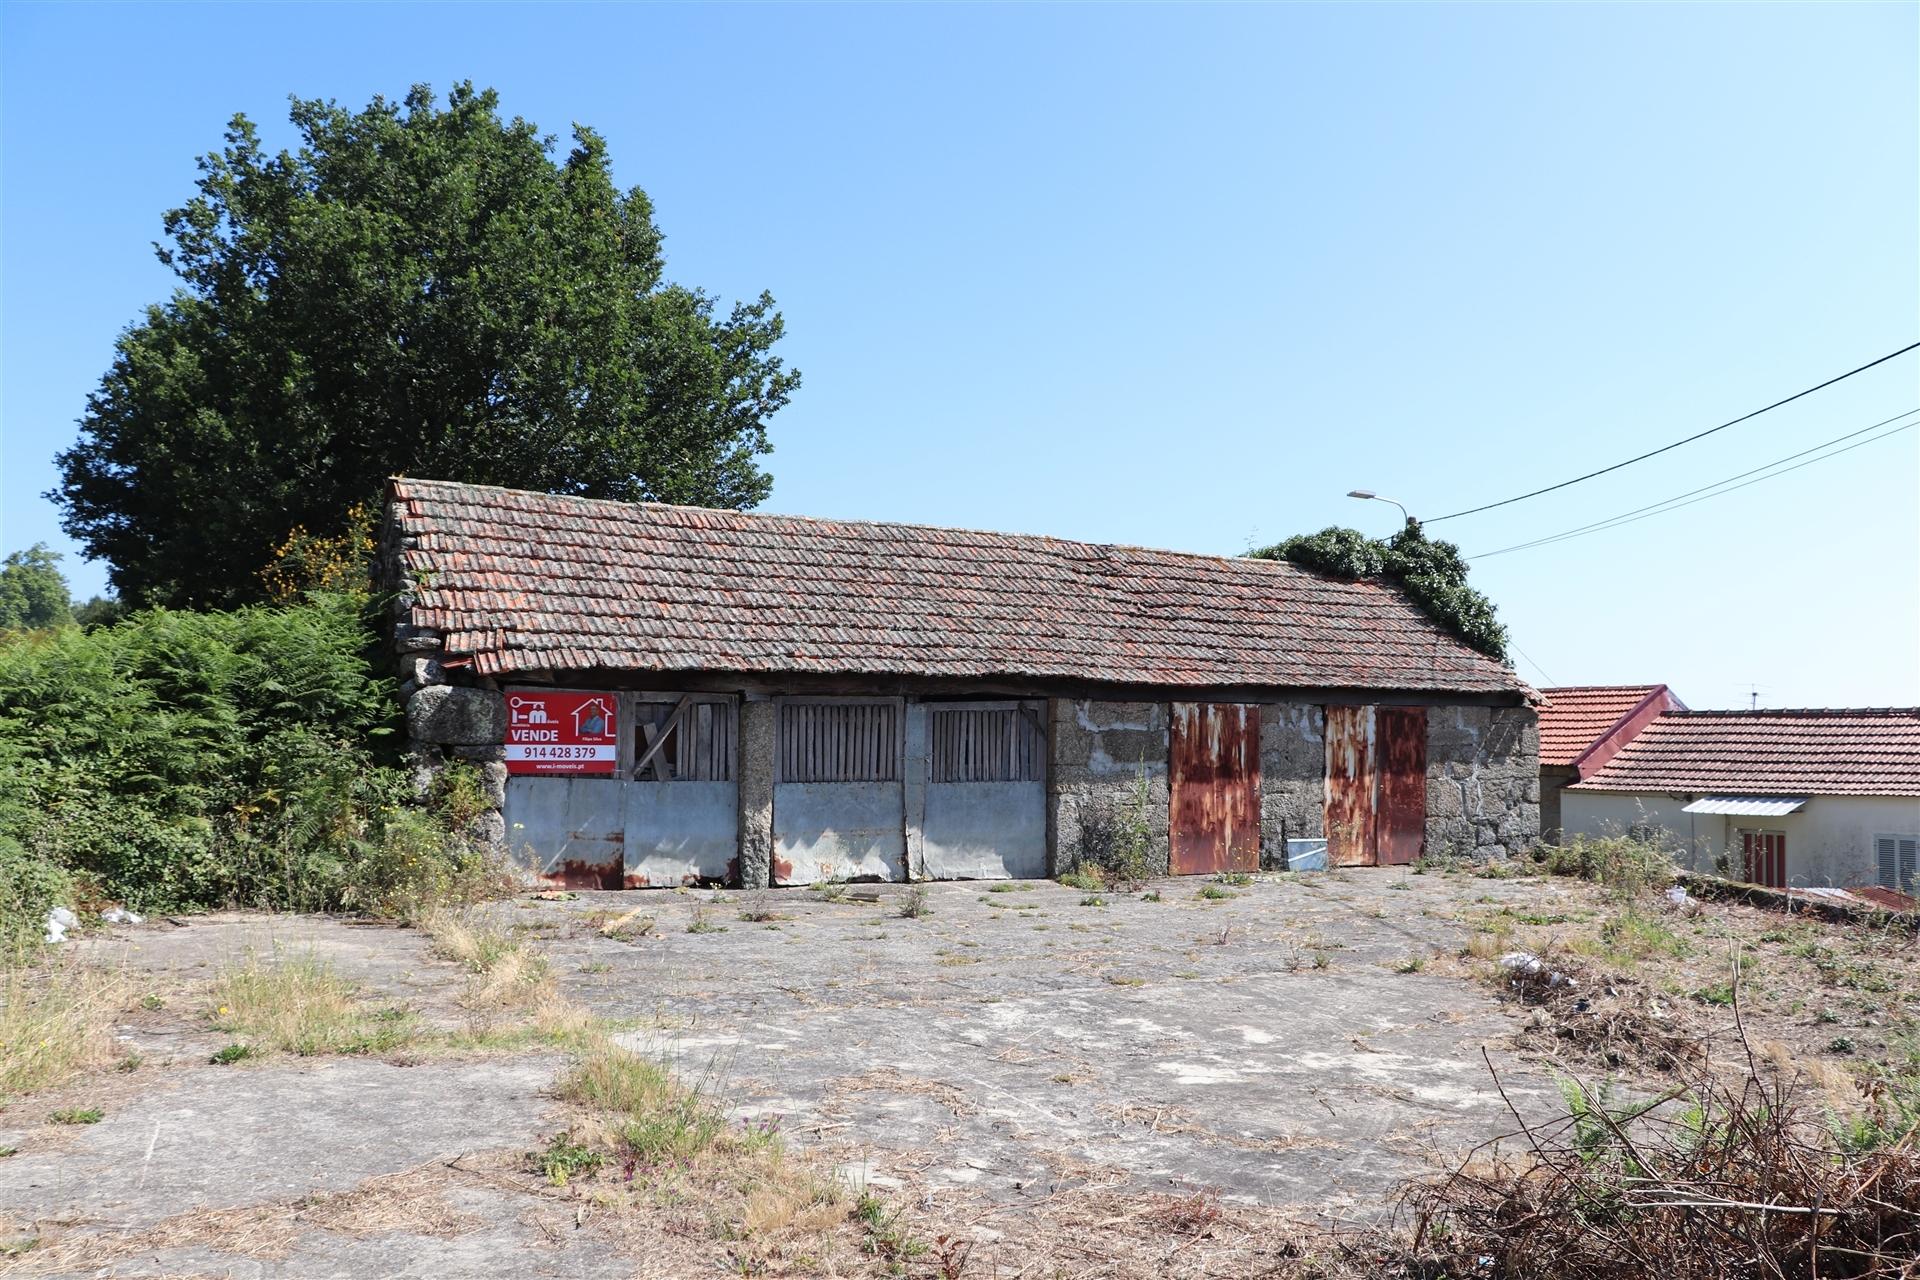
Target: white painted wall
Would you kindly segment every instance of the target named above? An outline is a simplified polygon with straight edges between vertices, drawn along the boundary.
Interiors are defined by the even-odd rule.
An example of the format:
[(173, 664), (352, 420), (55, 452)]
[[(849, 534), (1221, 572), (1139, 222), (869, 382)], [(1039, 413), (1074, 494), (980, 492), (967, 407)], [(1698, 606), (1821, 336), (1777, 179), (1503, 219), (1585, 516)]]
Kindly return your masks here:
[(1562, 825), (1568, 837), (1616, 835), (1640, 825), (1666, 830), (1692, 870), (1713, 871), (1715, 857), (1732, 843), (1734, 860), (1738, 859), (1741, 829), (1785, 832), (1789, 883), (1798, 886), (1840, 886), (1875, 883), (1874, 836), (1885, 834), (1920, 835), (1920, 797), (1815, 796), (1797, 813), (1777, 818), (1746, 818), (1681, 812), (1697, 796), (1648, 793), (1594, 792), (1569, 789), (1562, 791)]

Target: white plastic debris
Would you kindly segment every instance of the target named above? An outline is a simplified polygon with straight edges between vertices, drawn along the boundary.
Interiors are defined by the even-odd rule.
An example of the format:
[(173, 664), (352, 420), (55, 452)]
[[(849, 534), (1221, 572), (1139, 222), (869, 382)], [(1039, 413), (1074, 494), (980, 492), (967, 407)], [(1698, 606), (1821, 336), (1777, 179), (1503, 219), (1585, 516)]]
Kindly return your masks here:
[(49, 913), (46, 920), (46, 928), (45, 941), (50, 944), (64, 942), (68, 930), (78, 925), (78, 918), (72, 911), (64, 907), (55, 907)]
[(121, 907), (112, 907), (102, 913), (102, 918), (106, 923), (115, 924), (128, 924), (135, 925), (143, 923), (143, 917)]
[(1677, 908), (1683, 908), (1688, 904), (1690, 897), (1685, 887), (1680, 885), (1672, 885), (1665, 892), (1665, 896), (1668, 903)]
[(1504, 968), (1518, 975), (1532, 977), (1545, 973), (1548, 987), (1572, 987), (1577, 985), (1575, 979), (1564, 973), (1557, 971), (1548, 972), (1543, 961), (1531, 952), (1513, 951), (1502, 955), (1497, 962)]

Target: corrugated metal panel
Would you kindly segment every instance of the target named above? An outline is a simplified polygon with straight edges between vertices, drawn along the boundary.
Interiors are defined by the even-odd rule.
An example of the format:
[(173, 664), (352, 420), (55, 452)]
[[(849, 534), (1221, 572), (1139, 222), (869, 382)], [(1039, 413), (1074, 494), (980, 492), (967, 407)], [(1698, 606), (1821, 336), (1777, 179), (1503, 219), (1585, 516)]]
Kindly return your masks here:
[(1378, 798), (1376, 816), (1377, 863), (1381, 865), (1405, 865), (1418, 860), (1424, 848), (1426, 806), (1427, 718), (1425, 707), (1379, 707), (1376, 714), (1376, 748), (1378, 771)]
[(1325, 808), (1329, 866), (1371, 865), (1376, 848), (1374, 829), (1376, 787), (1374, 741), (1374, 707), (1330, 705), (1326, 709), (1325, 732), (1327, 763)]
[(1259, 869), (1260, 814), (1259, 707), (1245, 704), (1173, 703), (1172, 712), (1170, 799), (1170, 869), (1173, 874), (1197, 874), (1232, 870), (1252, 872)]
[(1778, 817), (1796, 812), (1808, 802), (1806, 797), (1768, 797), (1706, 796), (1685, 806), (1681, 812), (1759, 817)]

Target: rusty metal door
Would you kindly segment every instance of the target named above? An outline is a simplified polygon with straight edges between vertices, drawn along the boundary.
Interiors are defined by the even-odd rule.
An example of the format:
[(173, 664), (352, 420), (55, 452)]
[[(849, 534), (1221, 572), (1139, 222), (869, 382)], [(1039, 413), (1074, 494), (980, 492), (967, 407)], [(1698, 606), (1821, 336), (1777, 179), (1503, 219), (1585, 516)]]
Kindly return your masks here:
[(1379, 865), (1405, 865), (1420, 858), (1425, 839), (1427, 728), (1425, 707), (1379, 707), (1376, 713), (1375, 730), (1378, 788), (1378, 801), (1375, 825)]
[(825, 880), (851, 878), (906, 879), (906, 852), (903, 776), (905, 704), (896, 698), (792, 698), (778, 701), (773, 820), (773, 881), (782, 885), (803, 885)]
[[(1043, 702), (981, 701), (925, 704), (909, 710), (924, 723), (926, 783), (920, 829), (920, 868), (932, 879), (1043, 878), (1046, 873), (1045, 736)], [(909, 749), (910, 766), (917, 753)]]
[(1177, 875), (1259, 870), (1260, 822), (1259, 707), (1247, 704), (1173, 703), (1172, 712), (1170, 795), (1170, 872)]
[(1416, 861), (1424, 848), (1426, 808), (1426, 709), (1419, 707), (1330, 706), (1326, 708), (1327, 779), (1325, 809), (1329, 866), (1400, 865)]
[(518, 775), (508, 778), (505, 801), (506, 838), (510, 853), (547, 883), (577, 889), (620, 889), (624, 884), (625, 783), (612, 776), (542, 776)]
[(1325, 813), (1329, 866), (1373, 865), (1376, 857), (1375, 818), (1376, 779), (1374, 741), (1375, 722), (1373, 706), (1326, 706), (1325, 735), (1327, 758)]

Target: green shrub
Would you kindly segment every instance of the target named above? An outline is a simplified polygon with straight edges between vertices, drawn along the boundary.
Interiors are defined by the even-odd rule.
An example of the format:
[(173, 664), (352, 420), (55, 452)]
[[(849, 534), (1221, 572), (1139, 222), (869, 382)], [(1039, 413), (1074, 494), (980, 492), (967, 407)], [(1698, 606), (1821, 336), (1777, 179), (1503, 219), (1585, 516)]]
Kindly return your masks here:
[(146, 611), (112, 625), (0, 637), (0, 938), (34, 935), (55, 902), (120, 901), (139, 911), (170, 911), (232, 904), (281, 909), (352, 909), (406, 914), (431, 901), (481, 892), (489, 869), (456, 834), (485, 801), (472, 769), (448, 769), (427, 808), (418, 804), (399, 752), (394, 682), (372, 664), (378, 650), (359, 596), (315, 594), (299, 605), (218, 613)]
[(1491, 601), (1467, 583), (1468, 566), (1455, 544), (1428, 539), (1419, 525), (1411, 522), (1388, 539), (1375, 540), (1349, 528), (1331, 527), (1311, 535), (1302, 535), (1247, 553), (1254, 558), (1282, 560), (1340, 580), (1380, 580), (1398, 588), (1433, 621), (1474, 649), (1505, 662), (1507, 634)]
[(1591, 837), (1576, 834), (1565, 846), (1544, 846), (1539, 854), (1551, 874), (1573, 876), (1605, 885), (1623, 897), (1631, 898), (1671, 883), (1676, 869), (1672, 854), (1659, 844), (1627, 836)]

